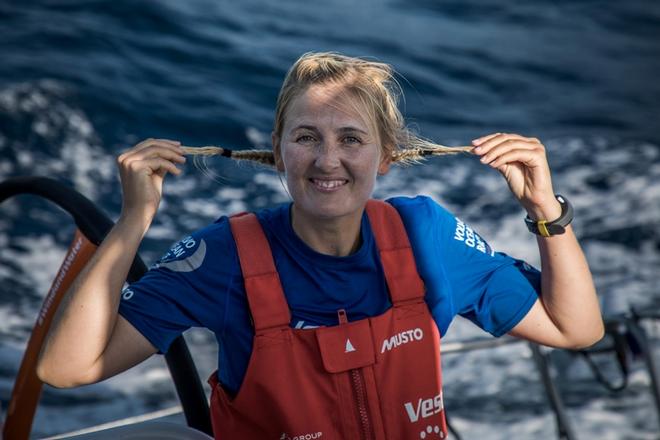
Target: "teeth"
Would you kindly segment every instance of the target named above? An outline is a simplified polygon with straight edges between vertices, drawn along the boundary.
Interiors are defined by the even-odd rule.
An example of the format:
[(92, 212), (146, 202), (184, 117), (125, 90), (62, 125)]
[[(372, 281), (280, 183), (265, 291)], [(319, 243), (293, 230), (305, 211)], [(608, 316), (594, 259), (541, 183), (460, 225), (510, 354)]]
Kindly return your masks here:
[(316, 185), (326, 189), (332, 189), (340, 186), (344, 184), (346, 182), (343, 180), (318, 180), (314, 179), (313, 181)]

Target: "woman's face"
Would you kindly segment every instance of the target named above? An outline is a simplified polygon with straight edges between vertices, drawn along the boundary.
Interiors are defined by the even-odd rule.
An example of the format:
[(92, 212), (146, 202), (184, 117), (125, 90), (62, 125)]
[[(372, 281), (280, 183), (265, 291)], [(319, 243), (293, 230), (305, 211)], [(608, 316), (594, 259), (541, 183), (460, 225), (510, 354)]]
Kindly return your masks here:
[(361, 216), (365, 205), (373, 191), (377, 174), (387, 172), (389, 162), (384, 160), (378, 135), (359, 113), (357, 103), (337, 86), (322, 86), (314, 85), (292, 102), (286, 114), (280, 140), (274, 133), (273, 142), (278, 169), (285, 172), (288, 189), (294, 201), (294, 208), (306, 217), (333, 219), (349, 216)]

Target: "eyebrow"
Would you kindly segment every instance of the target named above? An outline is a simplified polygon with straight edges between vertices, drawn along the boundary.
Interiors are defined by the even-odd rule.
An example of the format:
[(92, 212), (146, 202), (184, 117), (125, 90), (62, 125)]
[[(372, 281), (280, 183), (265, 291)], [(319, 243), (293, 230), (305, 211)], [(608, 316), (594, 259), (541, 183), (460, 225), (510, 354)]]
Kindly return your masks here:
[[(344, 127), (340, 127), (337, 131), (341, 133), (352, 132), (358, 132), (368, 136), (369, 134), (365, 131), (356, 127), (348, 126)], [(293, 132), (297, 130), (303, 129), (307, 129), (313, 131), (318, 131), (318, 130), (315, 126), (311, 125), (306, 125), (302, 124), (295, 127), (291, 130)]]

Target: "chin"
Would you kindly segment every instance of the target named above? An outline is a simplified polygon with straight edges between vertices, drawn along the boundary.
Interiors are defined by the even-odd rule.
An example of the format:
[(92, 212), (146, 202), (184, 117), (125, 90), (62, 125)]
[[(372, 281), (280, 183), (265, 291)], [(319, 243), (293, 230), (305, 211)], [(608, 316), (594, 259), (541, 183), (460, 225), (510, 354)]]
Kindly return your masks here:
[(331, 202), (325, 202), (303, 203), (296, 205), (308, 215), (319, 218), (326, 219), (340, 218), (354, 214), (363, 207), (352, 203), (350, 204), (345, 201)]

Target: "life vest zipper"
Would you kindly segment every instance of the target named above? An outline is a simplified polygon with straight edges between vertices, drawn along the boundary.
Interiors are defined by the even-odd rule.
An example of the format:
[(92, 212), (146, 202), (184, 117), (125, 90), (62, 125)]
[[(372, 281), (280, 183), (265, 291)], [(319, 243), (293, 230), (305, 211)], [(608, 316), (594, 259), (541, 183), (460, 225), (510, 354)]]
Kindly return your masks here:
[(361, 371), (358, 369), (353, 369), (351, 371), (358, 409), (358, 414), (362, 430), (364, 440), (372, 440), (372, 435), (371, 424), (369, 418), (367, 406), (367, 402), (363, 378)]
[[(359, 423), (361, 426), (362, 438), (365, 440), (373, 440), (372, 431), (368, 413), (366, 392), (362, 372), (358, 369), (352, 369), (350, 372), (358, 409), (358, 415)], [(345, 309), (338, 309), (338, 320), (340, 325), (348, 323), (347, 315)]]

